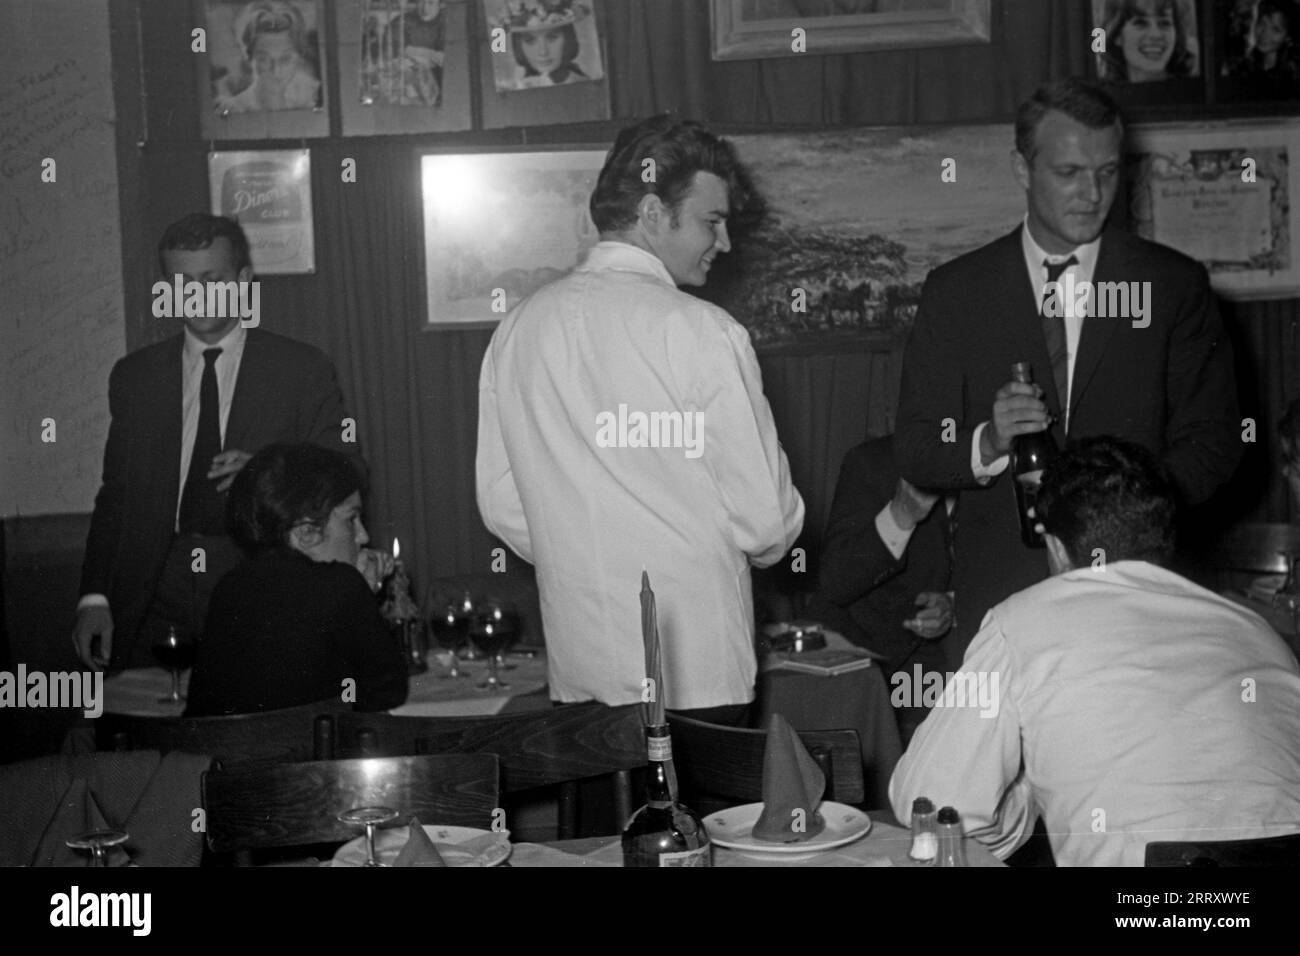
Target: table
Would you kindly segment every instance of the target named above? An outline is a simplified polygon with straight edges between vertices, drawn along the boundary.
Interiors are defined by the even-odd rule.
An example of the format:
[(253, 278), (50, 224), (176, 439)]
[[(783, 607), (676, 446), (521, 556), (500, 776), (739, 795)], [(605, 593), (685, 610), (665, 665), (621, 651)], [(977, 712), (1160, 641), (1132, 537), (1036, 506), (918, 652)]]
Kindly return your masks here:
[[(722, 847), (714, 847), (714, 865), (718, 867), (763, 867), (778, 866), (803, 867), (921, 866), (907, 857), (911, 840), (909, 831), (900, 828), (889, 811), (874, 811), (869, 814), (873, 822), (871, 832), (864, 838), (850, 844), (810, 855), (791, 858), (758, 857)], [(543, 844), (517, 843), (508, 862), (511, 867), (616, 867), (622, 865), (620, 839), (615, 836), (562, 841)], [(973, 867), (1005, 867), (1004, 863), (977, 841), (967, 838), (965, 844), (968, 864)]]
[[(889, 700), (889, 691), (880, 668), (874, 664), (870, 667), (834, 676), (829, 676), (776, 669), (765, 669), (760, 676), (758, 699), (761, 716), (760, 728), (766, 728), (770, 714), (781, 713), (795, 730), (830, 730), (850, 728), (859, 733), (864, 770), (864, 784), (868, 806), (889, 807), (888, 783), (902, 750), (896, 718)], [(825, 632), (828, 647), (852, 647), (848, 641), (834, 632)]]
[[(487, 664), (482, 660), (462, 662), (461, 667), (471, 676), (460, 680), (443, 679), (445, 655), (440, 651), (428, 654), (429, 671), (410, 676), (408, 701), (390, 713), (406, 716), (485, 716), (507, 711), (534, 709), (551, 706), (544, 692), (547, 680), (547, 665), (544, 651), (522, 652), (533, 656), (509, 655), (505, 659), (516, 669), (501, 672), (501, 678), (509, 684), (509, 690), (489, 694), (476, 688), (486, 674)], [(170, 692), (170, 672), (160, 666), (125, 670), (106, 678), (104, 682), (104, 712), (149, 717), (180, 717), (186, 702), (162, 703), (158, 700)], [(182, 673), (182, 694), (187, 692), (190, 671)]]

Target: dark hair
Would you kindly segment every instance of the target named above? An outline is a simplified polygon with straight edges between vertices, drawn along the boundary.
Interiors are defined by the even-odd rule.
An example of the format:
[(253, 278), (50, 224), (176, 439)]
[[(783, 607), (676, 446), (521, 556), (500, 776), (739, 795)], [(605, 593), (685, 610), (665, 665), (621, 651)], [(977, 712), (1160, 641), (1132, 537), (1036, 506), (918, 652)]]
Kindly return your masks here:
[[(638, 202), (647, 194), (657, 195), (675, 218), (698, 172), (708, 172), (726, 182), (730, 209), (728, 219), (739, 232), (751, 226), (762, 216), (763, 203), (746, 169), (739, 159), (732, 144), (710, 132), (698, 122), (678, 119), (663, 114), (622, 129), (606, 159), (589, 203), (592, 219), (600, 233), (617, 232), (636, 222)], [(653, 159), (654, 179), (650, 182), (643, 181), (645, 159)]]
[(251, 265), (251, 258), (247, 239), (240, 225), (233, 219), (195, 211), (168, 226), (159, 242), (158, 248), (160, 272), (166, 273), (167, 267), (163, 259), (163, 253), (173, 250), (192, 251), (209, 248), (217, 238), (226, 238), (231, 245), (236, 273)]
[(1098, 548), (1106, 564), (1122, 560), (1143, 560), (1162, 565), (1173, 552), (1175, 537), (1175, 501), (1172, 483), (1152, 453), (1132, 442), (1109, 436), (1086, 438), (1070, 446), (1045, 469), (1035, 505), (1045, 530), (1060, 540), (1075, 567), (1088, 567), (1091, 563)]
[(1091, 129), (1106, 129), (1118, 123), (1123, 131), (1123, 117), (1115, 101), (1099, 88), (1076, 78), (1068, 78), (1041, 86), (1018, 109), (1015, 124), (1015, 146), (1026, 162), (1031, 162), (1038, 151), (1035, 136), (1037, 127), (1048, 112), (1055, 109)]
[[(569, 23), (544, 30), (528, 31), (534, 33), (543, 33), (555, 30), (563, 33), (564, 43), (559, 66), (549, 74), (555, 79), (555, 74), (563, 72), (566, 76), (569, 71), (564, 68), (569, 67), (579, 54), (579, 42), (574, 24)], [(524, 32), (515, 31), (510, 34), (515, 61), (524, 69), (526, 75), (533, 76), (538, 74), (527, 61), (522, 49)], [(576, 66), (569, 69), (576, 70)]]
[(265, 447), (255, 454), (237, 474), (231, 486), (227, 503), (227, 522), (232, 535), (244, 548), (254, 552), (288, 544), (290, 531), (296, 526), (306, 523), (319, 529), (327, 522), (333, 509), (355, 492), (363, 492), (363, 479), (351, 460), (342, 453), (310, 443), (277, 443)]
[(1174, 47), (1165, 69), (1172, 76), (1184, 76), (1190, 74), (1193, 64), (1193, 57), (1187, 46), (1186, 32), (1179, 0), (1108, 0), (1104, 17), (1106, 42), (1106, 52), (1100, 55), (1100, 78), (1108, 82), (1123, 83), (1129, 81), (1126, 63), (1121, 44), (1117, 42), (1124, 27), (1136, 13), (1146, 13), (1138, 4), (1146, 2), (1153, 4), (1153, 10), (1157, 15), (1167, 9), (1171, 12), (1175, 28)]
[(1300, 464), (1300, 398), (1296, 398), (1287, 408), (1279, 422), (1278, 427), (1280, 441), (1284, 458), (1288, 461)]

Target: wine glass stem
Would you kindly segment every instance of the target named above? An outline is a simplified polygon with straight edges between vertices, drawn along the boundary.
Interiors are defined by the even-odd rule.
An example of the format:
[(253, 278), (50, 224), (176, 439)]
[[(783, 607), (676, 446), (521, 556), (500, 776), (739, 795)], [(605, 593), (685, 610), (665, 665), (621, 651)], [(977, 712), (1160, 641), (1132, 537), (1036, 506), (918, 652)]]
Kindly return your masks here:
[(172, 685), (172, 700), (178, 702), (181, 700), (180, 689), (180, 667), (171, 667)]
[(374, 840), (375, 824), (367, 821), (366, 825), (366, 845), (367, 855), (366, 866), (373, 867), (378, 865), (375, 857)]
[(100, 843), (95, 843), (91, 845), (92, 858), (91, 867), (106, 868), (104, 847)]

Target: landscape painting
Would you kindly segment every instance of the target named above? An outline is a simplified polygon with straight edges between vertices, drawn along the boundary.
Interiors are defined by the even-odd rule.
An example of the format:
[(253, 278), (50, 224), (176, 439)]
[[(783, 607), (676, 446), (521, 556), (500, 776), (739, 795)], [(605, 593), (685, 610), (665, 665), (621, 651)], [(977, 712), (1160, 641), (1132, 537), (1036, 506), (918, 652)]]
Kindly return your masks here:
[(1009, 124), (905, 131), (889, 128), (812, 133), (733, 137), (739, 155), (750, 168), (769, 208), (759, 228), (734, 242), (732, 252), (717, 259), (707, 286), (695, 292), (722, 306), (747, 327), (756, 348), (891, 350), (902, 345), (914, 317), (923, 282), (930, 269), (1012, 231), (1023, 217), (1025, 199), (1010, 170), (1013, 131)]

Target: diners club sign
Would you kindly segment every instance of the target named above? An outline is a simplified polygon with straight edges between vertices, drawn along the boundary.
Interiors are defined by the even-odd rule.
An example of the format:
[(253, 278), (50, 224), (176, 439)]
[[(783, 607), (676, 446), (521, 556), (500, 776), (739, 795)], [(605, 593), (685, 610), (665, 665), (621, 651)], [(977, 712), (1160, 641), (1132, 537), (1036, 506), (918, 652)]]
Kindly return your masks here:
[(238, 220), (248, 238), (254, 270), (259, 275), (315, 273), (310, 178), (310, 150), (303, 150), (216, 152), (209, 154), (209, 180), (212, 212)]

